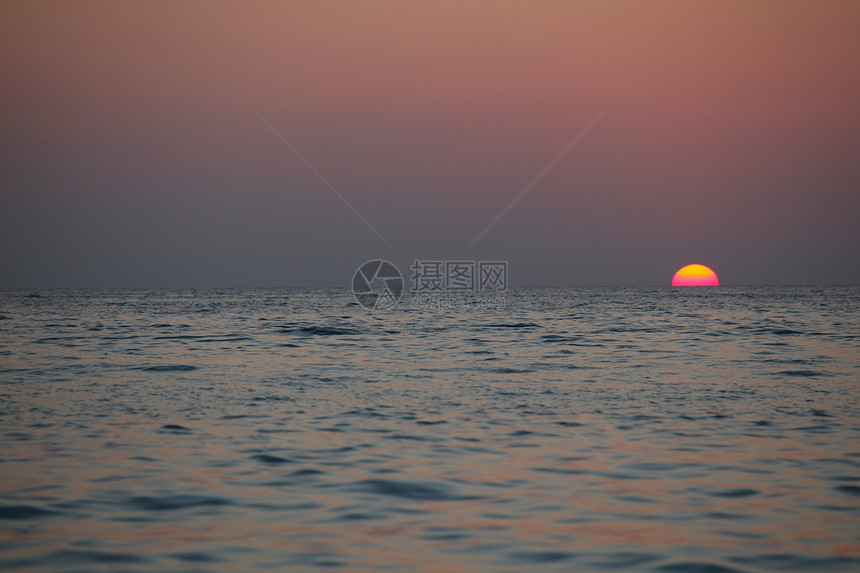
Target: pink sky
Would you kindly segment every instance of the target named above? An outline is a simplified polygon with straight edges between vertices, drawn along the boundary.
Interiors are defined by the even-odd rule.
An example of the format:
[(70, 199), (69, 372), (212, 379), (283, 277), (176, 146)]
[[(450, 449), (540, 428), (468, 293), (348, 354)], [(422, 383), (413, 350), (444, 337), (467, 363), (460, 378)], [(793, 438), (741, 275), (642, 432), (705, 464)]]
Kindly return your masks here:
[[(521, 284), (667, 284), (675, 270), (692, 259), (714, 267), (724, 284), (859, 282), (858, 253), (860, 102), (860, 6), (855, 2), (392, 2), (307, 2), (5, 2), (0, 23), (2, 227), (3, 286), (345, 284), (358, 262), (383, 255), (401, 264), (416, 257), (510, 259), (512, 281)], [(256, 107), (397, 247), (393, 254), (353, 216), (253, 114)], [(607, 115), (470, 252), (465, 247), (591, 120), (608, 107)]]

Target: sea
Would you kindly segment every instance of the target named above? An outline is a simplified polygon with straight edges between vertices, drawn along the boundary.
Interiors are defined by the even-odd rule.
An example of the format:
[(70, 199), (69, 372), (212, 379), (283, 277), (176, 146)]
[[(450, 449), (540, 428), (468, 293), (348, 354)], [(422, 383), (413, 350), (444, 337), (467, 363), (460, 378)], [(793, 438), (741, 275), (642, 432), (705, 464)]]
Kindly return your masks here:
[(6, 571), (347, 571), (351, 572), (592, 571), (703, 572), (860, 571), (860, 287), (763, 287), (521, 288), (505, 292), (504, 304), (417, 308), (403, 303), (389, 310), (367, 311), (346, 289), (126, 290), (8, 290), (0, 292), (0, 569)]

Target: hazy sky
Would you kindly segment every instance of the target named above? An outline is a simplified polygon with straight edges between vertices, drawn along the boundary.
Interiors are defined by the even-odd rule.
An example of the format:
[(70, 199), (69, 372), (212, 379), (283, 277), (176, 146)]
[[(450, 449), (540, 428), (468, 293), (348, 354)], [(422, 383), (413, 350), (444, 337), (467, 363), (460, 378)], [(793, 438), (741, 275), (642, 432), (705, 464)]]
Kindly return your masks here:
[[(693, 261), (711, 266), (724, 284), (860, 283), (860, 3), (828, 1), (528, 2), (320, 2), (27, 2), (0, 3), (0, 287), (152, 286), (348, 286), (355, 267), (369, 258), (388, 258), (406, 271), (412, 259), (509, 260), (512, 284), (669, 284), (676, 269)], [(467, 245), (587, 126), (606, 109), (608, 113), (470, 250)], [(255, 108), (395, 247), (393, 252), (371, 232), (255, 114)]]

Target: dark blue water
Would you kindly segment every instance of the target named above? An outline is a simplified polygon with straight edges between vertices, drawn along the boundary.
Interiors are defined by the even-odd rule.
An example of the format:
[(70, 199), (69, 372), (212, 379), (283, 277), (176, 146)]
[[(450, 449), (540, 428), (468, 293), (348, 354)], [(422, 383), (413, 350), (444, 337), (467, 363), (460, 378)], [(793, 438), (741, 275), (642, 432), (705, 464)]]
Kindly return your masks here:
[(522, 289), (507, 294), (505, 308), (415, 312), (407, 306), (373, 315), (355, 304), (350, 293), (338, 290), (113, 291), (5, 291), (0, 301), (0, 568), (45, 571), (242, 570), (455, 571), (860, 571), (860, 288), (729, 288), (711, 289)]

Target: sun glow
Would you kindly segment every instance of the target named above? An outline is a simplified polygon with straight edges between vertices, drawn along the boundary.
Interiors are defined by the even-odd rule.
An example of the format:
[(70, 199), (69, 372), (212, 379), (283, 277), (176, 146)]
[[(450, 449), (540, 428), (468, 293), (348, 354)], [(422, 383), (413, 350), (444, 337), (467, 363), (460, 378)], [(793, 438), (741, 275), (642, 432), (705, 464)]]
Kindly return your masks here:
[(672, 286), (719, 286), (718, 278), (715, 272), (706, 266), (699, 264), (691, 264), (683, 267), (676, 272), (672, 280)]

